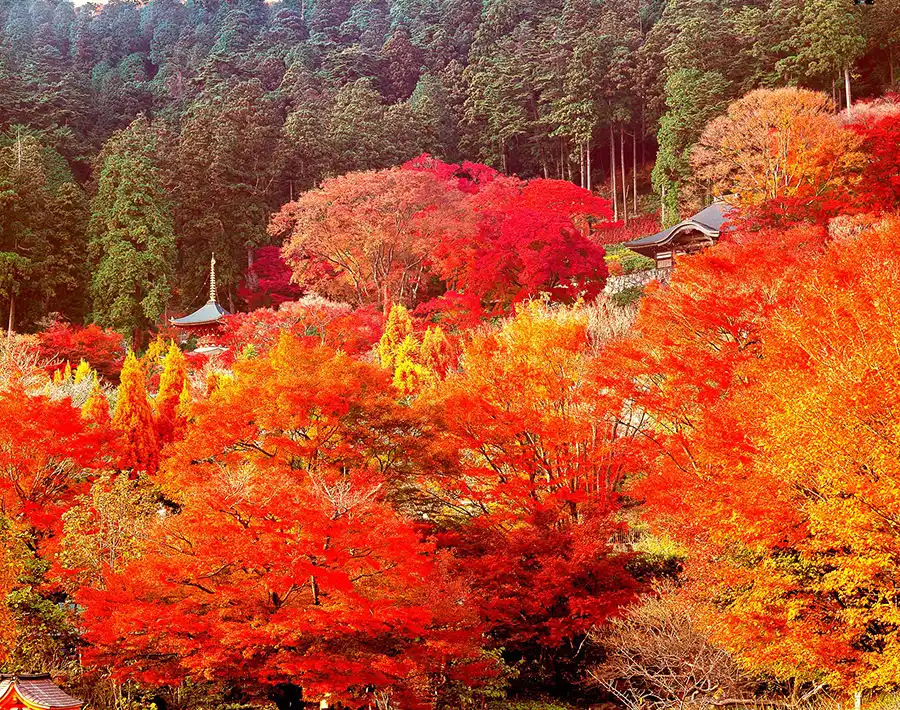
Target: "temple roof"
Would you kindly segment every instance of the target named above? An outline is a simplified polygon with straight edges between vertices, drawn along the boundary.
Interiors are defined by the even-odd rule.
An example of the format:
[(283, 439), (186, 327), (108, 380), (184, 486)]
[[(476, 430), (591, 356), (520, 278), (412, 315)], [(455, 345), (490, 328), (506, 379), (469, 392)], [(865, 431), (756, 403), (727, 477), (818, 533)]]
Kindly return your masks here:
[(215, 257), (213, 253), (210, 264), (209, 293), (209, 301), (203, 306), (192, 313), (177, 319), (170, 319), (170, 323), (175, 326), (188, 328), (216, 324), (229, 313), (218, 304), (215, 271)]
[(655, 246), (662, 246), (671, 242), (678, 233), (691, 229), (699, 231), (710, 236), (718, 237), (726, 218), (732, 208), (724, 202), (716, 202), (693, 216), (656, 234), (626, 242), (622, 246), (631, 249)]
[(79, 708), (83, 705), (81, 701), (69, 695), (55, 685), (48, 674), (39, 675), (0, 675), (0, 698), (6, 697), (12, 687), (25, 703), (47, 710)]
[(190, 314), (178, 319), (170, 319), (170, 323), (175, 326), (182, 327), (194, 327), (213, 324), (218, 322), (229, 313), (224, 309), (215, 301), (209, 301), (202, 307)]

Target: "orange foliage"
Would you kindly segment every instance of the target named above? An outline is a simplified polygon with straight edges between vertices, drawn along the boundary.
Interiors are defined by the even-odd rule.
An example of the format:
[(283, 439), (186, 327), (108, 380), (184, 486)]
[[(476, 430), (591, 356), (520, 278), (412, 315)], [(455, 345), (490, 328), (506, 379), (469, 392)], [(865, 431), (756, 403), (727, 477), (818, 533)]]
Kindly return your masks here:
[(386, 372), (324, 348), (311, 348), (286, 335), (268, 356), (236, 363), (234, 380), (223, 380), (207, 400), (196, 405), (194, 422), (184, 441), (175, 444), (159, 475), (167, 494), (181, 504), (181, 511), (154, 526), (145, 554), (119, 574), (107, 576), (104, 590), (83, 590), (80, 600), (87, 608), (84, 619), (93, 662), (111, 664), (115, 673), (152, 683), (173, 682), (190, 675), (222, 680), (250, 679), (261, 683), (294, 682), (314, 696), (327, 692), (346, 700), (367, 696), (371, 685), (412, 709), (430, 705), (431, 683), (458, 672), (474, 681), (481, 671), (465, 663), (478, 655), (478, 629), (463, 583), (444, 574), (445, 559), (397, 509), (404, 481), (418, 472), (440, 467), (428, 454), (429, 423), (398, 403)]
[(828, 198), (849, 199), (848, 188), (863, 165), (860, 136), (845, 129), (835, 119), (832, 101), (824, 94), (803, 89), (756, 89), (730, 105), (726, 114), (712, 121), (704, 131), (692, 155), (692, 164), (698, 178), (709, 183), (718, 195), (733, 195), (742, 206), (750, 206), (773, 200), (800, 199), (812, 202)]
[(147, 391), (144, 368), (133, 353), (129, 353), (122, 368), (121, 379), (112, 420), (112, 426), (120, 435), (123, 445), (123, 458), (121, 464), (122, 468), (152, 472), (157, 469), (159, 461), (159, 446), (153, 414)]
[(530, 656), (555, 656), (562, 664), (593, 624), (601, 623), (632, 597), (636, 584), (624, 568), (629, 556), (613, 553), (608, 541), (621, 528), (615, 517), (618, 506), (617, 486), (625, 470), (622, 443), (614, 438), (615, 418), (608, 407), (612, 401), (593, 387), (589, 377), (592, 349), (587, 336), (587, 318), (576, 309), (548, 307), (539, 301), (524, 304), (496, 332), (476, 335), (463, 350), (460, 372), (449, 374), (433, 393), (419, 397), (419, 408), (439, 407), (450, 447), (459, 463), (457, 473), (421, 482), (442, 506), (434, 515), (462, 516), (464, 523), (450, 526), (443, 542), (454, 547), (460, 574), (468, 577), (477, 592), (479, 606), (497, 645)]
[(900, 451), (894, 441), (900, 384), (893, 304), (900, 295), (900, 272), (893, 257), (900, 224), (891, 221), (874, 229), (855, 230), (822, 253), (821, 238), (813, 229), (751, 236), (681, 262), (668, 291), (655, 291), (645, 303), (637, 324), (641, 337), (621, 345), (611, 356), (630, 373), (627, 395), (646, 414), (645, 476), (631, 487), (644, 501), (651, 522), (686, 547), (690, 554), (687, 572), (696, 592), (716, 601), (715, 623), (720, 641), (752, 667), (784, 678), (819, 679), (851, 691), (885, 685), (900, 669), (900, 639), (895, 621), (900, 595), (892, 570), (900, 554), (893, 521), (900, 518)]

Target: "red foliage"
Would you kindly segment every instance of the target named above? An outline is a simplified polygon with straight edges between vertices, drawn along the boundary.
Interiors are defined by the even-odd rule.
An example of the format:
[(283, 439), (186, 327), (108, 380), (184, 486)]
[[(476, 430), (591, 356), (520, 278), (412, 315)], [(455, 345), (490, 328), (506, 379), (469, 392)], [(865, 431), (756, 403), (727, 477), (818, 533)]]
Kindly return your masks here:
[(489, 312), (502, 311), (512, 303), (544, 291), (561, 300), (590, 299), (602, 290), (607, 275), (603, 249), (586, 237), (592, 225), (607, 223), (611, 213), (608, 202), (568, 182), (553, 180), (522, 181), (477, 164), (451, 165), (424, 155), (397, 169), (349, 174), (326, 183), (283, 208), (270, 224), (270, 235), (287, 235), (285, 252), (297, 278), (323, 295), (360, 304), (383, 304), (388, 301), (414, 307), (448, 290), (480, 299)]
[(121, 335), (113, 331), (102, 329), (94, 324), (83, 327), (78, 327), (58, 320), (45, 330), (37, 334), (39, 351), (41, 356), (49, 359), (72, 363), (74, 368), (82, 359), (86, 361), (99, 373), (109, 378), (116, 378), (121, 370), (125, 355), (125, 345)]
[[(438, 272), (452, 290), (475, 295), (487, 305), (500, 308), (541, 292), (548, 292), (558, 300), (571, 301), (580, 296), (590, 299), (602, 291), (607, 274), (603, 249), (585, 237), (588, 220), (606, 220), (610, 216), (609, 203), (572, 184), (560, 181), (536, 180), (526, 183), (515, 178), (499, 177), (493, 180), (469, 200), (477, 220), (477, 231), (460, 230), (439, 243), (434, 255)], [(581, 231), (577, 228), (576, 221), (585, 225)]]
[(353, 355), (358, 355), (369, 351), (381, 336), (381, 312), (372, 306), (368, 306), (354, 309), (347, 304), (334, 302), (312, 296), (308, 296), (296, 302), (286, 302), (276, 309), (262, 308), (250, 312), (231, 315), (224, 319), (222, 328), (215, 338), (215, 343), (228, 348), (232, 359), (250, 345), (257, 354), (263, 354), (276, 345), (282, 333), (287, 333), (315, 344), (326, 345)]
[(304, 292), (298, 285), (291, 282), (292, 271), (282, 257), (280, 246), (265, 246), (254, 250), (253, 262), (238, 290), (238, 294), (247, 304), (251, 310), (263, 307), (277, 306), (286, 301), (297, 300)]
[(662, 229), (658, 213), (653, 215), (645, 215), (630, 219), (627, 224), (621, 220), (617, 222), (612, 222), (595, 226), (590, 233), (591, 240), (598, 244), (605, 246), (619, 244), (655, 234)]
[(45, 397), (29, 395), (19, 388), (0, 390), (0, 485), (0, 498), (5, 516), (15, 521), (23, 521), (41, 534), (58, 532), (62, 514), (88, 482), (90, 472), (101, 464), (100, 453), (109, 440), (108, 433), (89, 426), (69, 400), (51, 401)]
[(428, 454), (429, 426), (407, 408), (397, 404), (389, 375), (381, 369), (284, 336), (268, 356), (237, 363), (234, 381), (223, 381), (209, 399), (194, 406), (190, 431), (163, 465), (159, 478), (168, 495), (182, 504), (181, 512), (151, 527), (145, 554), (119, 574), (108, 574), (103, 589), (81, 591), (90, 662), (109, 664), (115, 674), (157, 684), (176, 682), (189, 675), (210, 679), (268, 684), (291, 681), (315, 696), (330, 691), (334, 700), (361, 700), (373, 686), (407, 708), (428, 708), (433, 700), (433, 684), (455, 673), (474, 681), (467, 663), (479, 655), (479, 628), (463, 583), (445, 573), (445, 556), (390, 504), (404, 478), (439, 466)]
[(406, 170), (426, 172), (431, 173), (441, 181), (465, 193), (474, 194), (478, 192), (495, 179), (500, 176), (499, 172), (488, 166), (466, 161), (461, 164), (450, 164), (433, 157), (426, 153), (403, 164), (402, 168)]
[(895, 110), (880, 116), (870, 122), (859, 122), (851, 125), (851, 129), (863, 136), (864, 140), (863, 146), (867, 156), (868, 162), (856, 191), (860, 207), (877, 212), (894, 211), (900, 204), (900, 103), (893, 105)]

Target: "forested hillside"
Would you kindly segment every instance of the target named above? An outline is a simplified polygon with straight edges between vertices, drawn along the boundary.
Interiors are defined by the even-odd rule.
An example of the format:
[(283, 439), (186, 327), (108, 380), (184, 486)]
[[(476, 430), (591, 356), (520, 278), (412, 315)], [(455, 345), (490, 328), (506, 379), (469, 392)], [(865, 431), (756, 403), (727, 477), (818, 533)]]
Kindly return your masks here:
[[(260, 0), (117, 1), (76, 7), (62, 0), (4, 0), (0, 5), (0, 197), (5, 216), (0, 241), (0, 297), (4, 313), (16, 306), (13, 323), (30, 329), (51, 310), (76, 320), (90, 319), (124, 331), (149, 325), (170, 309), (181, 310), (202, 300), (210, 251), (216, 251), (223, 297), (232, 310), (241, 307), (237, 289), (253, 246), (272, 243), (265, 230), (271, 213), (326, 176), (398, 164), (424, 152), (449, 160), (478, 160), (523, 177), (561, 177), (611, 196), (610, 155), (620, 164), (614, 213), (619, 217), (665, 205), (662, 220), (669, 223), (697, 195), (686, 187), (690, 173), (687, 151), (707, 121), (754, 86), (797, 83), (831, 93), (841, 104), (846, 77), (854, 98), (883, 93), (894, 81), (894, 54), (900, 35), (897, 0), (856, 7), (843, 0), (658, 0), (617, 3), (588, 0), (291, 0), (268, 4)], [(139, 250), (122, 246), (148, 223), (150, 236)], [(655, 158), (654, 195), (638, 204), (634, 192), (650, 193), (646, 175)]]

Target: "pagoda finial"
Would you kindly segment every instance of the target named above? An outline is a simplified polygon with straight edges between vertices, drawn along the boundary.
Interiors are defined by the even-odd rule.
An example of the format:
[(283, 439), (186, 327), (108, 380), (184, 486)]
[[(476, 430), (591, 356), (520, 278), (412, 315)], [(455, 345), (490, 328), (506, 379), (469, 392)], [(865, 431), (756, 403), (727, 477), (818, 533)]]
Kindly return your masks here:
[(217, 302), (217, 293), (215, 273), (215, 264), (216, 264), (214, 252), (213, 252), (211, 257), (210, 272), (210, 302), (213, 303)]

